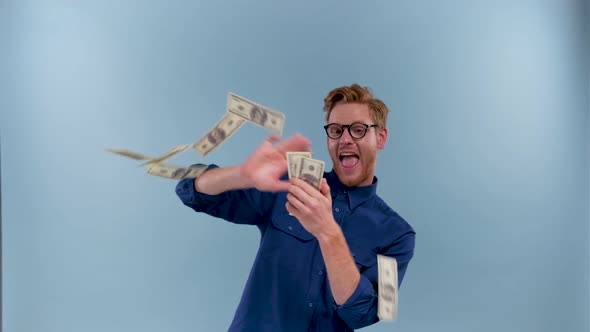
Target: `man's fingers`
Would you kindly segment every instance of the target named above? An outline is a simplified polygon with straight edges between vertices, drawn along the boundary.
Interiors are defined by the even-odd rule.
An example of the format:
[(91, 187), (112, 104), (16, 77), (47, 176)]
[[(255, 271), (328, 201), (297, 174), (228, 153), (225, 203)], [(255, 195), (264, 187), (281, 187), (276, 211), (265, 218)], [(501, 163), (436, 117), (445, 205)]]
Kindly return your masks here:
[(285, 205), (287, 210), (290, 214), (294, 216), (295, 214), (299, 212), (288, 200)]
[(280, 136), (276, 135), (278, 134), (275, 134), (268, 136), (265, 141), (271, 143), (271, 144), (276, 142), (280, 141)]
[(293, 185), (290, 186), (288, 190), (290, 195), (292, 195), (302, 202), (305, 202), (307, 197), (309, 196), (306, 192), (305, 190), (304, 190), (296, 184), (294, 182), (295, 178), (291, 179)]
[(290, 192), (287, 195), (287, 200), (291, 205), (297, 209), (297, 210), (302, 211), (305, 209), (305, 204), (297, 197)]
[(292, 211), (291, 204), (287, 201), (286, 200), (285, 206), (287, 210), (289, 213), (290, 214), (292, 215), (293, 209)]
[(291, 183), (288, 181), (275, 180), (271, 185), (271, 187), (269, 191), (274, 192), (288, 192), (291, 186)]
[(291, 179), (292, 184), (303, 191), (308, 195), (313, 197), (317, 195), (318, 194), (318, 190), (305, 181), (302, 180), (298, 178), (295, 177)]
[(320, 186), (320, 191), (322, 195), (327, 198), (331, 198), (331, 194), (329, 184), (328, 186), (326, 178), (322, 178)]

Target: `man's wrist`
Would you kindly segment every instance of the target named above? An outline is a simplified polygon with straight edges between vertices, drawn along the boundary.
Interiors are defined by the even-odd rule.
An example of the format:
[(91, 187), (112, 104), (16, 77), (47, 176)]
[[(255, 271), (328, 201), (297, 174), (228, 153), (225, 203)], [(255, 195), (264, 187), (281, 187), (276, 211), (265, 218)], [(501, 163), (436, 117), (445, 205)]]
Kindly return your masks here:
[(343, 233), (340, 227), (332, 217), (331, 221), (324, 226), (322, 230), (316, 237), (321, 246), (326, 245), (330, 246), (341, 241), (344, 237)]
[(243, 163), (236, 166), (237, 178), (241, 184), (242, 187), (247, 188), (253, 188), (256, 186), (255, 185), (248, 173), (248, 172), (245, 171), (245, 164)]

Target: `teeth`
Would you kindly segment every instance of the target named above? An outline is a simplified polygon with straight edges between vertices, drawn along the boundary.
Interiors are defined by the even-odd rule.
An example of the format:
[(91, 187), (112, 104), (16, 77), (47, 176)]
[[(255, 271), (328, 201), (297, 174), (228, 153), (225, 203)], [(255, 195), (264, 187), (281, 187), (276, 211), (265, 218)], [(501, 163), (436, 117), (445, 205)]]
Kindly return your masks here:
[(342, 160), (347, 157), (354, 157), (358, 158), (358, 155), (354, 153), (342, 153), (341, 155), (340, 153), (339, 159)]

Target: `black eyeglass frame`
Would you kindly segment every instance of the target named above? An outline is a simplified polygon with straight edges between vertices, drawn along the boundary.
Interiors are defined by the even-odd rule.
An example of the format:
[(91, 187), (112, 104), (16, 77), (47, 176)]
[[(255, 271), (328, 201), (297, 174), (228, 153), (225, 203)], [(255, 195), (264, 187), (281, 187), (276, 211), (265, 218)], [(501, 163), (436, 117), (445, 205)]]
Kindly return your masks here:
[[(351, 137), (356, 140), (359, 140), (365, 137), (367, 133), (369, 128), (376, 127), (380, 127), (376, 124), (368, 124), (357, 122), (347, 125), (343, 125), (336, 123), (331, 123), (324, 126), (323, 127), (325, 130), (327, 136), (332, 139), (337, 139), (341, 138), (344, 132), (344, 129), (346, 129)], [(351, 127), (356, 126), (356, 125), (360, 125), (364, 126), (365, 130), (362, 136), (358, 137), (354, 136), (351, 131)], [(336, 137), (332, 137), (329, 133), (328, 128), (332, 126), (339, 126), (341, 130), (341, 134)]]

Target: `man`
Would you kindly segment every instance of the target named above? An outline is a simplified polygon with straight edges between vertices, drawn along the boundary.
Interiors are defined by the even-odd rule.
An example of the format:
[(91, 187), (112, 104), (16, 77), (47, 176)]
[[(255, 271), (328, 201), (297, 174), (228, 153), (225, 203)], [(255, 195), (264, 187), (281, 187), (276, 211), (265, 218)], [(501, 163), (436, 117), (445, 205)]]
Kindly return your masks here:
[(384, 103), (374, 98), (368, 89), (354, 84), (334, 89), (325, 99), (327, 145), (334, 169), (324, 174), (319, 191), (301, 179), (287, 179), (286, 151), (309, 151), (310, 143), (306, 138), (296, 135), (280, 143), (273, 135), (254, 151), (243, 164), (221, 168), (213, 164), (197, 179), (186, 179), (179, 182), (176, 189), (177, 194), (185, 205), (195, 210), (236, 223), (257, 225), (261, 233), (260, 247), (229, 331), (351, 331), (377, 322), (377, 253), (395, 257), (398, 264), (398, 281), (400, 285), (414, 250), (415, 232), (408, 223), (388, 206), (376, 193), (378, 182), (375, 173), (377, 151), (385, 147), (388, 132), (386, 126), (388, 109)]

